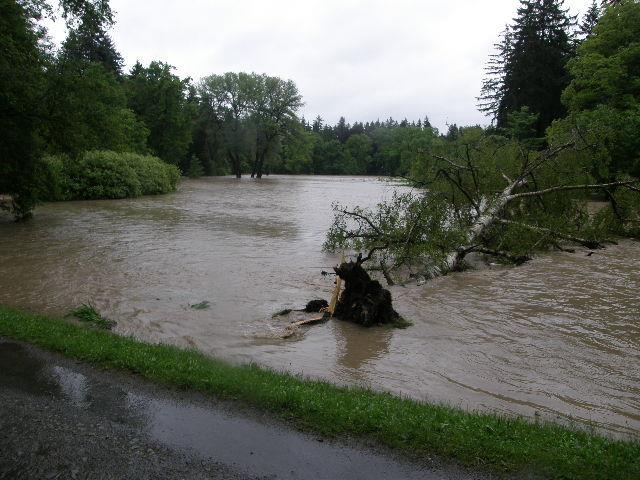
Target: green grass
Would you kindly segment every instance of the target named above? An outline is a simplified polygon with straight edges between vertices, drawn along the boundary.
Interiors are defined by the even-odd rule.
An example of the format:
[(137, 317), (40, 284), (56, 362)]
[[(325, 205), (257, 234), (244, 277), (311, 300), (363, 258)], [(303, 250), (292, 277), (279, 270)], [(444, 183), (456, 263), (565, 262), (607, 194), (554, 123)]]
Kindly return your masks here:
[(210, 393), (219, 398), (236, 400), (291, 420), (299, 427), (327, 436), (343, 435), (374, 440), (399, 451), (419, 456), (439, 455), (471, 467), (495, 472), (532, 474), (545, 478), (570, 479), (640, 479), (640, 443), (618, 441), (552, 424), (536, 424), (520, 419), (470, 412), (446, 406), (429, 404), (358, 388), (339, 387), (328, 383), (276, 372), (253, 365), (234, 366), (196, 352), (165, 345), (151, 345), (106, 331), (85, 328), (59, 319), (25, 313), (0, 305), (0, 335), (28, 342), (92, 364), (131, 372), (168, 385)]

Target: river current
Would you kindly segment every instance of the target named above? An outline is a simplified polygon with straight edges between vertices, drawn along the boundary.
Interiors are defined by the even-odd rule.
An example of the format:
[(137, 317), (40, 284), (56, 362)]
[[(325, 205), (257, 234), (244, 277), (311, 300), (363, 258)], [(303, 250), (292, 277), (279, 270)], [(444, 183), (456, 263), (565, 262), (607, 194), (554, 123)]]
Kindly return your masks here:
[[(336, 320), (302, 329), (288, 340), (279, 337), (287, 323), (303, 314), (272, 318), (272, 313), (287, 308), (301, 308), (310, 298), (330, 298), (333, 278), (320, 275), (339, 260), (321, 249), (332, 218), (331, 203), (370, 206), (392, 195), (395, 185), (370, 178), (346, 177), (272, 176), (256, 181), (251, 179), (213, 178), (183, 181), (175, 194), (126, 200), (49, 203), (38, 207), (33, 220), (19, 225), (0, 219), (0, 303), (44, 313), (63, 314), (89, 300), (106, 316), (118, 320), (117, 332), (146, 340), (188, 346), (234, 362), (251, 362), (345, 384), (356, 384), (465, 408), (574, 424), (619, 437), (640, 438), (640, 242), (624, 241), (588, 256), (584, 249), (571, 253), (551, 252), (517, 268), (494, 266), (444, 277), (423, 284), (392, 287), (396, 310), (414, 323), (409, 329), (363, 328)], [(208, 301), (208, 309), (190, 307)]]

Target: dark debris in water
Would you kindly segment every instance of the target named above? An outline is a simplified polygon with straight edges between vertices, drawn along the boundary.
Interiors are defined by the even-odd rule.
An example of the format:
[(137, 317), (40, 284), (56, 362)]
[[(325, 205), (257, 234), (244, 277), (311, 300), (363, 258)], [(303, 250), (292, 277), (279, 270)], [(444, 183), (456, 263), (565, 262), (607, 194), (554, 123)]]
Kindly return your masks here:
[(202, 302), (190, 305), (190, 308), (196, 310), (205, 310), (209, 308), (210, 306), (210, 302), (208, 301), (202, 301)]
[(281, 316), (285, 316), (289, 314), (294, 311), (298, 312), (313, 313), (317, 313), (322, 311), (328, 307), (329, 305), (327, 301), (323, 299), (315, 299), (310, 301), (309, 301), (303, 309), (284, 309), (273, 314), (271, 318), (275, 318)]

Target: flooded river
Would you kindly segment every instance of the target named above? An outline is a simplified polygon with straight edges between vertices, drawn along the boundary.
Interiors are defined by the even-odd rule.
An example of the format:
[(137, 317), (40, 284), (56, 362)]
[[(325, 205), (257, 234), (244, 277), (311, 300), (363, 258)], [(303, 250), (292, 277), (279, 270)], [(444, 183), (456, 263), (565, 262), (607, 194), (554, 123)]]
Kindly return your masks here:
[[(358, 384), (458, 406), (591, 426), (616, 436), (640, 438), (640, 243), (626, 241), (589, 256), (580, 249), (575, 254), (551, 253), (518, 268), (495, 267), (443, 277), (425, 285), (392, 288), (397, 310), (415, 324), (406, 330), (380, 328), (366, 329), (338, 321), (310, 327), (286, 341), (277, 337), (289, 320), (270, 316), (282, 308), (300, 308), (311, 298), (331, 296), (332, 279), (319, 273), (330, 268), (338, 259), (321, 251), (334, 200), (349, 205), (372, 205), (392, 194), (393, 185), (372, 179), (341, 177), (298, 177), (276, 176), (257, 181), (216, 178), (183, 181), (176, 194), (130, 200), (53, 203), (38, 207), (34, 220), (20, 225), (0, 220), (0, 303), (59, 315), (89, 300), (105, 315), (118, 321), (117, 332), (149, 340), (196, 347), (204, 352), (236, 362), (252, 362), (347, 384)], [(190, 306), (207, 300), (209, 308), (198, 311)]]

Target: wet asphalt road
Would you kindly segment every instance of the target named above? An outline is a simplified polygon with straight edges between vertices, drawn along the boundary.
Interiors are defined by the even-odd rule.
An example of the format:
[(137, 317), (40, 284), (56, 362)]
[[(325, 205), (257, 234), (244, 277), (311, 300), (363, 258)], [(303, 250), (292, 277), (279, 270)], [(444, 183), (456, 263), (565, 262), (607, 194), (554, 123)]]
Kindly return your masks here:
[(24, 344), (0, 339), (0, 479), (255, 479), (464, 479), (489, 478), (434, 461), (413, 463), (380, 449), (345, 440), (326, 440), (301, 432), (258, 412), (221, 403), (202, 395), (163, 388), (129, 375), (100, 370)]

